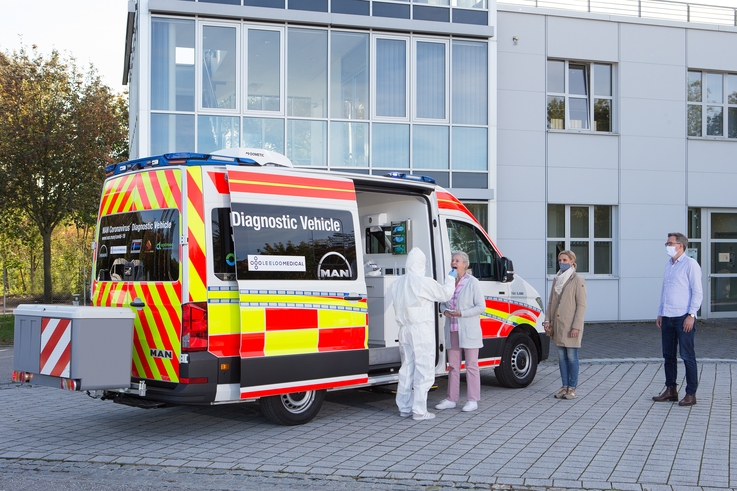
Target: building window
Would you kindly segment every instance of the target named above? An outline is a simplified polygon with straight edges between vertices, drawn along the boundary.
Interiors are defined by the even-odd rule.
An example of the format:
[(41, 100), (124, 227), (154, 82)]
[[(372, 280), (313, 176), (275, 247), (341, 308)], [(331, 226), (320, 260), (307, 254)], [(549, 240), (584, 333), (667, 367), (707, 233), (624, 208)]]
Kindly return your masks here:
[(703, 137), (718, 137), (737, 138), (737, 74), (689, 71), (687, 82), (688, 103), (687, 104), (688, 136)]
[(576, 254), (577, 272), (582, 274), (613, 275), (613, 207), (601, 205), (574, 205), (548, 204), (547, 255), (547, 274), (552, 275), (557, 273), (558, 269), (557, 255), (564, 250), (571, 250)]
[(547, 125), (548, 129), (612, 132), (613, 97), (612, 64), (591, 63), (557, 60), (547, 60)]

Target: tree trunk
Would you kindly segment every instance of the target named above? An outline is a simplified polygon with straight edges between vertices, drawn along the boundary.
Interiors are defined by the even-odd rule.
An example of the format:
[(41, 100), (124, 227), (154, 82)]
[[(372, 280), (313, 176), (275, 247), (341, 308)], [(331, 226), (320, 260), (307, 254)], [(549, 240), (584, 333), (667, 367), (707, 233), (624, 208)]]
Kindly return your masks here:
[(52, 299), (52, 283), (51, 260), (51, 231), (42, 230), (41, 234), (43, 242), (43, 259), (44, 281), (44, 303), (51, 303)]

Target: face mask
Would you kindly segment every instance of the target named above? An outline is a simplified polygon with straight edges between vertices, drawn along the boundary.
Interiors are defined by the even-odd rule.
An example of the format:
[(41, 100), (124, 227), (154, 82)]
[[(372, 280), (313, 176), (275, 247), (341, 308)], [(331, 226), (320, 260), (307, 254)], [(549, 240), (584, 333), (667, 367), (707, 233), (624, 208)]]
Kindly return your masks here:
[(675, 246), (666, 246), (666, 252), (668, 256), (672, 258), (677, 254)]
[(559, 263), (559, 267), (561, 272), (564, 272), (570, 268), (571, 264), (569, 263)]

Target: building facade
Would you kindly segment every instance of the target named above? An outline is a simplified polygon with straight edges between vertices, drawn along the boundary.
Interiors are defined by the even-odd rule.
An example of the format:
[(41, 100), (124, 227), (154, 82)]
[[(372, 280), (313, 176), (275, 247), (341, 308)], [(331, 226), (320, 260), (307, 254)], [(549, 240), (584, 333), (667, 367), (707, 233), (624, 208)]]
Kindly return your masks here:
[(467, 203), (520, 273), (546, 297), (557, 266), (556, 252), (568, 247), (578, 254), (579, 271), (588, 281), (590, 321), (652, 319), (657, 312), (667, 232), (682, 231), (691, 237), (690, 253), (703, 264), (705, 297), (701, 316), (737, 316), (737, 28), (675, 20), (649, 20), (631, 16), (557, 10), (473, 0), (199, 0), (140, 0), (130, 3), (126, 77), (130, 86), (131, 158), (174, 151), (208, 152), (227, 147), (261, 147), (284, 153), (298, 166), (374, 174), (401, 171), (431, 176)]

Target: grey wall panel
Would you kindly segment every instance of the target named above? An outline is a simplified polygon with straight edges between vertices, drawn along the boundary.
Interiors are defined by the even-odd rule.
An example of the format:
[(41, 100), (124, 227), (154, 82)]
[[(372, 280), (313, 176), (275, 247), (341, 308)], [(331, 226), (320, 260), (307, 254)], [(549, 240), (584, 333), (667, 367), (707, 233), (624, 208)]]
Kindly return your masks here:
[(548, 16), (548, 56), (552, 58), (617, 62), (619, 58), (618, 49), (618, 23), (609, 22)]
[(545, 80), (545, 74), (546, 60), (544, 55), (507, 52), (498, 52), (497, 81), (499, 90), (508, 90), (531, 91), (545, 93), (546, 89)]
[(529, 167), (502, 165), (498, 165), (497, 170), (497, 182), (504, 183), (503, 186), (498, 186), (496, 195), (499, 201), (512, 202), (544, 202), (545, 198), (545, 172), (543, 167), (539, 167), (535, 169)]
[(698, 68), (712, 70), (737, 71), (737, 33), (720, 32), (716, 31), (696, 30), (690, 30), (686, 33), (687, 61), (689, 68)]
[(717, 173), (732, 174), (737, 173), (737, 141), (714, 140), (702, 139), (690, 139), (687, 143), (688, 169), (690, 173), (707, 173), (712, 174)]
[(662, 273), (660, 277), (652, 278), (620, 278), (620, 320), (625, 321), (651, 321), (651, 323), (642, 326), (643, 329), (650, 329), (657, 330), (655, 323), (655, 319), (657, 314), (660, 296), (660, 290), (662, 282)]
[[(586, 279), (587, 301), (587, 307), (585, 317), (585, 322), (607, 321), (618, 320), (619, 291), (619, 281), (615, 278), (610, 279)], [(583, 341), (585, 347), (586, 334), (584, 330)], [(549, 294), (547, 291), (546, 299)]]
[[(497, 245), (505, 256), (512, 260), (515, 268), (515, 274), (517, 274), (533, 285), (543, 299), (545, 298), (545, 279), (543, 274), (545, 271), (545, 244), (543, 239), (535, 240), (520, 240), (512, 238), (501, 238), (497, 241)], [(515, 214), (514, 209), (506, 209), (507, 213)]]
[(620, 195), (621, 203), (638, 204), (682, 204), (685, 187), (685, 174), (680, 170), (675, 168), (670, 171), (656, 170), (621, 170)]
[(545, 131), (533, 131), (503, 130), (501, 129), (497, 131), (498, 140), (497, 147), (497, 166), (503, 166), (532, 167), (545, 168)]
[(548, 199), (549, 203), (570, 204), (587, 204), (616, 205), (618, 201), (618, 173), (616, 169), (592, 169), (569, 167), (558, 167), (548, 169)]
[(621, 98), (620, 134), (626, 135), (668, 137), (684, 139), (686, 130), (686, 111), (684, 102), (643, 99)]
[(663, 64), (683, 66), (685, 59), (685, 29), (638, 24), (632, 24), (620, 23), (621, 47), (621, 62), (629, 62)]
[(625, 98), (636, 98), (662, 100), (675, 100), (683, 103), (685, 108), (686, 91), (685, 87), (686, 73), (685, 66), (638, 63), (620, 63), (620, 97)]
[(669, 171), (677, 169), (685, 170), (686, 146), (683, 138), (672, 138), (626, 135), (622, 135), (621, 140), (621, 156), (620, 165), (621, 169), (643, 169)]
[[(631, 240), (651, 240), (659, 242), (660, 246), (658, 250), (664, 251), (664, 244), (667, 233), (683, 229), (686, 224), (686, 218), (685, 193), (680, 192), (683, 201), (679, 204), (654, 204), (650, 205), (622, 203), (619, 207), (620, 241)], [(626, 256), (623, 251), (622, 257), (634, 261), (635, 264), (639, 263), (637, 256)]]
[(545, 93), (525, 92), (519, 91), (497, 90), (497, 105), (499, 128), (523, 130), (544, 130), (546, 121)]
[[(497, 40), (499, 52), (509, 52), (521, 54), (532, 54), (545, 55), (545, 16), (537, 15), (503, 12), (498, 12), (498, 31)], [(516, 35), (518, 39), (516, 46), (513, 39)], [(499, 76), (505, 76), (501, 72)]]
[[(634, 278), (654, 278), (662, 281), (664, 268), (669, 258), (666, 254), (664, 243), (666, 242), (668, 233), (682, 230), (682, 225), (674, 224), (672, 222), (670, 227), (658, 227), (658, 237), (645, 239), (635, 238), (624, 239), (620, 241), (621, 255), (632, 259), (622, 262), (619, 269), (621, 277)], [(657, 308), (658, 299), (654, 305)], [(660, 281), (658, 287), (658, 294), (659, 292)]]
[(618, 169), (618, 135), (604, 134), (554, 132), (548, 132), (548, 168), (567, 168)]
[(696, 207), (714, 207), (737, 208), (737, 173), (716, 173), (688, 172), (688, 205)]
[[(541, 200), (536, 202), (524, 201), (520, 200), (513, 202), (500, 202), (498, 206), (498, 214), (497, 219), (499, 235), (497, 240), (510, 239), (522, 240), (529, 239), (539, 240), (545, 232), (545, 203)], [(540, 251), (543, 256), (545, 251)], [(526, 218), (520, 221), (520, 217)]]

